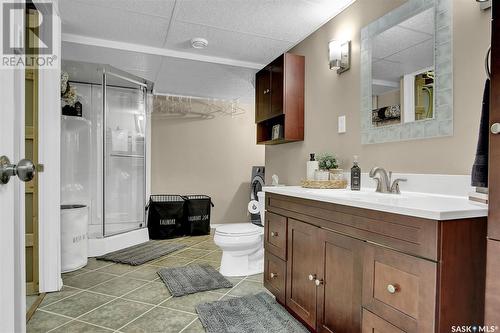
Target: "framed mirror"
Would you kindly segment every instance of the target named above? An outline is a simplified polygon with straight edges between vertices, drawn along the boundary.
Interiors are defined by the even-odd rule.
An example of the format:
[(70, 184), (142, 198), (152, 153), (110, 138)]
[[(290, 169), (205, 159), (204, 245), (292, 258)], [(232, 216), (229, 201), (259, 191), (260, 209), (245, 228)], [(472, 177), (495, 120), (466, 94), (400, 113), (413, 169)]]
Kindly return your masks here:
[(452, 23), (452, 0), (409, 0), (409, 1), (363, 28), (361, 32), (361, 132), (363, 144), (368, 144), (447, 136), (453, 135)]

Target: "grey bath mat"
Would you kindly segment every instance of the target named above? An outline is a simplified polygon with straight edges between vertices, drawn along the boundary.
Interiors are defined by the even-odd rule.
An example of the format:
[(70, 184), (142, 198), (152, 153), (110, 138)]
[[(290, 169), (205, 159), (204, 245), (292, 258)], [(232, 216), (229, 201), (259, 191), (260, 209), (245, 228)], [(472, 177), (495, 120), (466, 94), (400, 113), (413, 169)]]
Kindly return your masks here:
[(255, 295), (250, 295), (238, 298), (232, 298), (227, 300), (198, 304), (196, 308), (200, 320), (207, 333), (266, 333), (270, 332), (277, 333), (305, 333), (309, 332), (306, 328), (293, 317), (267, 293), (262, 292)]
[(192, 264), (183, 267), (163, 268), (157, 272), (171, 293), (174, 297), (205, 291), (223, 288), (230, 288), (234, 285), (229, 281), (210, 265), (206, 264)]
[(168, 243), (163, 241), (148, 241), (148, 242), (113, 252), (107, 254), (96, 258), (99, 260), (111, 261), (124, 264), (128, 264), (133, 266), (140, 265), (144, 263), (158, 258), (183, 248), (187, 246), (183, 244)]

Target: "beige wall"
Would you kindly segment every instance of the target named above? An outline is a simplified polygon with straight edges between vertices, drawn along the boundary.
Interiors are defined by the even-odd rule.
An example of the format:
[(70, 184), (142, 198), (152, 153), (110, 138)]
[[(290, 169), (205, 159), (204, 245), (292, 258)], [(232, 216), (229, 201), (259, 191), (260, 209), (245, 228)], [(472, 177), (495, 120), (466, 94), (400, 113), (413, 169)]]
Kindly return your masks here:
[(395, 90), (397, 91), (393, 91), (382, 94), (377, 96), (377, 105), (373, 108), (379, 108), (383, 107), (396, 105), (401, 104), (401, 91), (399, 90)]
[[(484, 55), (490, 40), (489, 23), (491, 11), (482, 12), (475, 1), (467, 0), (453, 0), (454, 46), (454, 137), (370, 145), (361, 145), (360, 131), (360, 29), (404, 2), (400, 0), (357, 0), (355, 3), (296, 46), (291, 52), (304, 55), (306, 60), (305, 97), (305, 141), (266, 147), (266, 178), (269, 182), (272, 174), (276, 173), (284, 183), (297, 184), (305, 175), (305, 166), (309, 152), (332, 151), (342, 159), (341, 167), (350, 168), (352, 163), (352, 155), (359, 155), (362, 171), (366, 172), (376, 164), (398, 172), (418, 173), (469, 174), (474, 157), (485, 76), (483, 66)], [(327, 48), (330, 39), (352, 39), (352, 61), (350, 70), (340, 75), (328, 69)], [(337, 134), (337, 118), (341, 115), (347, 115), (347, 134)]]
[(256, 145), (256, 131), (254, 121), (254, 106), (245, 106), (246, 114), (233, 117), (229, 116), (219, 115), (214, 119), (204, 120), (172, 119), (158, 118), (153, 116), (151, 134), (151, 193), (156, 194), (205, 194), (211, 196), (215, 205), (212, 211), (211, 223), (245, 222), (249, 220), (246, 214), (250, 193), (251, 167), (255, 165), (264, 165), (264, 147)]

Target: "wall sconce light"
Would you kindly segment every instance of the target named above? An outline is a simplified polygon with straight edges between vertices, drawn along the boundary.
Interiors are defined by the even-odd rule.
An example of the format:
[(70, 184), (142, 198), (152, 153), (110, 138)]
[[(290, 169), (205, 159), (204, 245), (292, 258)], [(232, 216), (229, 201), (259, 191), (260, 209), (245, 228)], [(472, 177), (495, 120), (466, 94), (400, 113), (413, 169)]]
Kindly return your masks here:
[(331, 70), (337, 70), (337, 73), (340, 74), (350, 69), (350, 61), (351, 45), (351, 41), (347, 41), (343, 42), (341, 41), (333, 40), (329, 42), (329, 66)]

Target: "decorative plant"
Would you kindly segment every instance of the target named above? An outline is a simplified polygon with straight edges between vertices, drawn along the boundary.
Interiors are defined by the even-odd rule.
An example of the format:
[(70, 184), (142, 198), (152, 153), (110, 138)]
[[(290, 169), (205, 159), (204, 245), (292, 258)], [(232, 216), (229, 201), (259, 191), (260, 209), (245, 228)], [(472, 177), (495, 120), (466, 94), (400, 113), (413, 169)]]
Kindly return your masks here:
[(333, 154), (327, 153), (323, 153), (325, 154), (321, 154), (318, 158), (319, 168), (322, 170), (329, 170), (338, 168), (337, 160), (335, 156)]
[(66, 72), (61, 72), (61, 96), (62, 98), (65, 92), (66, 92), (68, 88), (69, 74)]
[(68, 73), (62, 71), (61, 76), (61, 97), (64, 102), (69, 105), (72, 106), (75, 104), (78, 98), (76, 89), (74, 86), (70, 86), (69, 82), (69, 77)]

